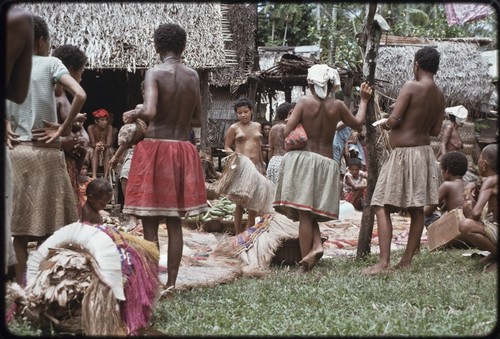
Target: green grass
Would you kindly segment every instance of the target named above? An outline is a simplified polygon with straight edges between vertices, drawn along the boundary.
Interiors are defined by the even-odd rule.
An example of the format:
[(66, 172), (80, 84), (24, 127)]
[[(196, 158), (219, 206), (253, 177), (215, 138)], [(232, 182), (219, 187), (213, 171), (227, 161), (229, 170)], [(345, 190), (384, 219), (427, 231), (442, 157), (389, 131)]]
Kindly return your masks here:
[[(381, 335), (426, 336), (467, 336), (486, 335), (495, 329), (497, 317), (497, 273), (482, 273), (483, 266), (474, 259), (462, 256), (463, 250), (451, 250), (431, 253), (423, 249), (414, 259), (414, 268), (378, 277), (366, 277), (359, 274), (361, 269), (376, 261), (377, 257), (373, 255), (364, 262), (343, 257), (323, 259), (308, 275), (299, 275), (294, 267), (273, 267), (270, 274), (263, 279), (241, 278), (233, 282), (213, 288), (203, 288), (177, 292), (173, 300), (160, 300), (152, 318), (152, 326), (170, 336), (200, 336), (204, 335), (225, 336), (240, 336), (244, 335), (267, 336), (299, 335), (316, 336), (366, 336)], [(30, 329), (17, 319), (12, 326), (12, 331), (26, 334)], [(402, 252), (394, 252), (392, 258), (395, 264)], [(30, 335), (36, 335), (33, 329)]]

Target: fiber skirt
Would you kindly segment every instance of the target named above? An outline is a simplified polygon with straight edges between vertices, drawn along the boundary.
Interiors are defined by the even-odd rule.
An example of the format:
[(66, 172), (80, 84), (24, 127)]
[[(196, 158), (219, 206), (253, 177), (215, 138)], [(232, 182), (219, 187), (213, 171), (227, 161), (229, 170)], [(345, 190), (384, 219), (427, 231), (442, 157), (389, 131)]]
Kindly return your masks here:
[(76, 199), (67, 170), (63, 151), (53, 148), (42, 148), (25, 145), (19, 145), (8, 151), (11, 160), (13, 184), (13, 199), (11, 225), (12, 235), (17, 236), (23, 235), (40, 237), (52, 234), (61, 227), (77, 221), (78, 220)]
[(426, 205), (438, 205), (438, 190), (439, 182), (438, 175), (439, 171), (435, 156), (431, 146), (416, 146), (414, 147), (399, 147), (394, 149), (391, 153), (388, 159), (381, 168), (371, 202), (371, 206), (381, 206), (388, 205), (401, 208), (422, 207)]
[(298, 210), (308, 211), (312, 213), (317, 221), (321, 222), (338, 219), (340, 190), (339, 171), (339, 166), (334, 160), (312, 152), (306, 151), (290, 151), (285, 154), (282, 161), (278, 178), (273, 206), (276, 211), (295, 221), (299, 220)]
[(181, 217), (188, 215), (195, 215), (206, 212), (208, 208), (203, 171), (200, 158), (194, 145), (187, 141), (166, 140), (158, 139), (143, 139), (134, 149), (128, 181), (123, 213), (141, 216), (158, 216)]
[(283, 156), (279, 155), (274, 155), (270, 160), (267, 169), (266, 175), (269, 180), (275, 184), (277, 182)]

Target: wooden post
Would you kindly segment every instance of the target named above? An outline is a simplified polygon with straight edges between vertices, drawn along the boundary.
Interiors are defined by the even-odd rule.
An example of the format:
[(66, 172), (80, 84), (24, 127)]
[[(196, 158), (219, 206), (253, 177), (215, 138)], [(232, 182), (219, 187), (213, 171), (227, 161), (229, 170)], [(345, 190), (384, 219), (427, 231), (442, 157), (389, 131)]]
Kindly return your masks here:
[[(379, 162), (381, 158), (381, 152), (377, 152), (377, 129), (371, 124), (376, 120), (374, 102), (374, 97), (373, 95), (368, 104), (365, 124), (367, 133), (366, 136), (366, 143), (368, 151), (368, 156), (367, 163), (369, 170), (367, 185), (368, 191), (366, 199), (366, 205), (363, 209), (359, 235), (358, 234), (357, 258), (363, 258), (370, 254), (370, 245), (374, 221), (374, 214), (370, 206), (371, 200), (378, 176)], [(365, 57), (363, 67), (363, 76), (374, 89), (374, 85), (376, 64), (375, 60), (377, 56), (382, 30), (379, 25), (374, 19), (377, 3), (371, 3), (367, 5), (367, 15), (365, 19), (366, 41)]]
[(200, 138), (200, 146), (201, 150), (205, 151), (208, 147), (208, 121), (209, 99), (210, 95), (208, 79), (209, 79), (209, 70), (206, 69), (201, 71), (201, 78), (200, 76), (201, 88), (202, 106), (203, 118), (201, 123)]

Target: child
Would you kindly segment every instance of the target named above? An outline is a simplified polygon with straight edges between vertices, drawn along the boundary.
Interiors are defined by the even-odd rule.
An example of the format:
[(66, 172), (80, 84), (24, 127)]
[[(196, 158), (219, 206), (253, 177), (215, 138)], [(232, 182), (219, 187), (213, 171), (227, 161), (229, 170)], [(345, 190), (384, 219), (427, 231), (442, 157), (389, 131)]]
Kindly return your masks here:
[(366, 172), (362, 171), (361, 168), (362, 164), (360, 158), (350, 158), (348, 166), (348, 171), (344, 177), (343, 184), (344, 199), (352, 204), (356, 210), (363, 210), (363, 204), (362, 200), (366, 199), (367, 189), (367, 182), (366, 180), (367, 176)]
[(80, 210), (82, 209), (85, 204), (86, 200), (86, 190), (88, 185), (91, 180), (92, 182), (92, 178), (88, 176), (88, 165), (89, 165), (88, 161), (85, 161), (80, 171), (78, 179), (79, 191), (79, 196)]
[(469, 242), (481, 250), (485, 250), (491, 252), (488, 256), (482, 259), (482, 263), (486, 263), (493, 262), (484, 270), (487, 272), (497, 271), (497, 253), (498, 231), (497, 178), (497, 156), (498, 148), (497, 144), (491, 144), (484, 147), (480, 155), (478, 162), (479, 171), (482, 178), (482, 182), (467, 185), (464, 195), (463, 213), (466, 218), (461, 221), (459, 225), (459, 229), (463, 237)]
[(111, 157), (111, 148), (113, 140), (113, 127), (109, 123), (109, 113), (104, 109), (100, 109), (92, 113), (96, 123), (91, 125), (88, 128), (88, 132), (90, 140), (90, 156), (92, 168), (92, 177), (97, 178), (97, 169), (100, 164), (104, 167), (104, 178), (108, 178), (109, 166), (109, 161)]
[(112, 187), (110, 183), (106, 180), (102, 178), (96, 178), (90, 182), (87, 187), (86, 192), (87, 199), (82, 211), (82, 222), (90, 224), (102, 224), (103, 220), (101, 215), (99, 211), (103, 210), (106, 206), (112, 199)]
[[(128, 124), (124, 124), (121, 128), (118, 134), (118, 144), (119, 146), (116, 152), (111, 159), (109, 163), (110, 168), (119, 167), (119, 176), (121, 183), (123, 193), (125, 194), (133, 151), (134, 146), (143, 138), (148, 125), (142, 119), (137, 119), (135, 122)], [(136, 106), (136, 110), (140, 110), (141, 104)]]
[[(229, 153), (237, 152), (246, 156), (254, 163), (260, 173), (265, 175), (265, 165), (261, 148), (261, 138), (262, 136), (260, 124), (252, 121), (253, 107), (253, 103), (247, 98), (240, 98), (235, 103), (233, 107), (237, 117), (238, 122), (231, 125), (226, 132), (224, 150)], [(235, 233), (236, 235), (246, 230), (241, 224), (244, 206), (237, 205), (234, 214)], [(255, 222), (256, 211), (249, 211), (246, 227), (253, 226)], [(234, 152), (232, 148), (234, 145)]]
[[(458, 208), (462, 208), (464, 202), (463, 198), (463, 194), (466, 183), (463, 179), (463, 177), (467, 171), (468, 165), (466, 156), (462, 153), (457, 151), (453, 151), (445, 154), (442, 158), (440, 165), (442, 173), (443, 182), (438, 189), (439, 201), (439, 205), (428, 205), (424, 207), (424, 216), (425, 214), (424, 224), (426, 227), (438, 219), (442, 213)], [(437, 213), (436, 210), (439, 206), (439, 210)]]

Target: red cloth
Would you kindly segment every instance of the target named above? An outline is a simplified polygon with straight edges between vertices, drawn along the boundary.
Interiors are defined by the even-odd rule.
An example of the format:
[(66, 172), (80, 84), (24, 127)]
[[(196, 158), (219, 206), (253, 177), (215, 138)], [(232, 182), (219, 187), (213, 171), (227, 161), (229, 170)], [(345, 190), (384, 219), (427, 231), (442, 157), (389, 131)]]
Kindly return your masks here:
[(109, 113), (104, 109), (98, 109), (91, 114), (97, 119), (105, 117), (109, 118)]
[(128, 180), (123, 213), (141, 216), (164, 216), (183, 217), (187, 211), (190, 216), (206, 212), (208, 210), (204, 176), (200, 158), (195, 146), (188, 141), (183, 141), (152, 139), (145, 139), (137, 144), (133, 155)]

